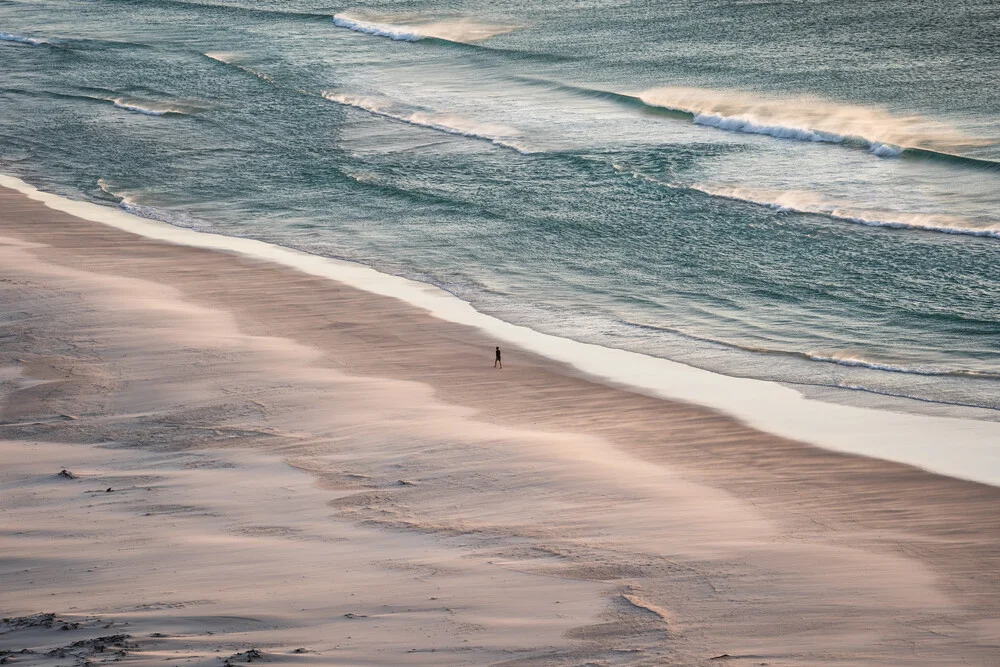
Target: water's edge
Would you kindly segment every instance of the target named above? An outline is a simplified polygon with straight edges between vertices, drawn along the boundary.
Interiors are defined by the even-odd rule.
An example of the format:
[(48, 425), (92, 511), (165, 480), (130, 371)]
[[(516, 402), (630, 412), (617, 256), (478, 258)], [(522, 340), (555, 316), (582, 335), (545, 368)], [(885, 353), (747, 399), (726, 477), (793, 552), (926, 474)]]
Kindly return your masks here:
[(572, 367), (600, 381), (629, 386), (638, 391), (661, 398), (689, 402), (718, 410), (758, 429), (836, 451), (896, 461), (957, 478), (1000, 486), (1000, 423), (957, 418), (898, 413), (807, 399), (793, 388), (770, 381), (730, 377), (664, 359), (545, 334), (478, 312), (472, 305), (439, 288), (397, 276), (381, 273), (364, 265), (323, 257), (255, 240), (191, 230), (136, 216), (123, 210), (48, 194), (17, 178), (0, 174), (0, 185), (19, 192), (56, 210), (148, 238), (186, 246), (228, 252), (271, 262), (379, 295), (399, 299), (441, 320), (474, 327), (504, 343), (508, 343)]

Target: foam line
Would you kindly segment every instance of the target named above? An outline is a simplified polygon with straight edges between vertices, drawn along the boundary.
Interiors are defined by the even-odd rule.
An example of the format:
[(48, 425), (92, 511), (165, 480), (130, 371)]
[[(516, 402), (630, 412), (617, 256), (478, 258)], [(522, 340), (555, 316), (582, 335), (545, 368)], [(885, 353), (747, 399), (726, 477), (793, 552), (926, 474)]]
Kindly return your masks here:
[[(442, 320), (476, 328), (502, 344), (510, 344), (570, 366), (597, 379), (631, 387), (648, 395), (694, 403), (717, 409), (763, 431), (808, 442), (833, 450), (902, 462), (947, 475), (1000, 486), (1000, 423), (959, 418), (906, 414), (829, 403), (808, 399), (794, 388), (768, 381), (728, 377), (673, 361), (544, 334), (476, 311), (470, 304), (437, 287), (378, 272), (364, 265), (322, 257), (254, 240), (190, 230), (135, 216), (119, 209), (48, 194), (16, 178), (0, 175), (0, 186), (12, 188), (56, 210), (149, 238), (187, 246), (226, 252), (280, 264), (313, 276), (324, 277), (373, 294), (402, 300)], [(507, 354), (508, 364), (516, 364), (516, 354)]]

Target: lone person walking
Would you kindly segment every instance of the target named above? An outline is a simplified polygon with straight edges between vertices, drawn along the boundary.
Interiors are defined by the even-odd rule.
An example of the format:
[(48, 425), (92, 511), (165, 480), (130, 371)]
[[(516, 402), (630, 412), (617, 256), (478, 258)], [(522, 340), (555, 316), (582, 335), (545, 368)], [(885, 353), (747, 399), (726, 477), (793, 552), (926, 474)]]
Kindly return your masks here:
[(502, 368), (501, 351), (498, 345), (495, 351), (495, 361), (494, 368), (498, 368), (498, 365), (501, 370)]

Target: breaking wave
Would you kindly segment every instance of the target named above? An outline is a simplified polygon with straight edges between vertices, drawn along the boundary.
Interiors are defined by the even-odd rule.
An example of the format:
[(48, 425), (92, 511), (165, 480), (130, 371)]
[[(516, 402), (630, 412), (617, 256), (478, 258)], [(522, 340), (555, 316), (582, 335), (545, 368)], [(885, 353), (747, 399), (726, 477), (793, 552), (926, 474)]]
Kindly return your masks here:
[(864, 144), (873, 154), (883, 157), (896, 157), (908, 148), (931, 150), (991, 144), (989, 140), (969, 136), (947, 124), (916, 115), (897, 115), (882, 108), (845, 104), (813, 97), (770, 98), (749, 93), (677, 87), (649, 89), (634, 96), (645, 104), (691, 114), (694, 123), (726, 130), (804, 141), (836, 143), (852, 142)]
[(511, 149), (523, 154), (528, 154), (532, 151), (517, 142), (517, 130), (508, 127), (471, 120), (452, 114), (412, 108), (403, 106), (385, 98), (347, 94), (329, 91), (323, 91), (323, 97), (335, 103), (360, 109), (372, 114), (389, 118), (402, 122), (451, 134), (488, 141), (495, 145)]
[(478, 42), (494, 36), (511, 32), (518, 29), (516, 26), (490, 25), (469, 20), (437, 20), (419, 19), (403, 20), (398, 23), (380, 20), (349, 16), (345, 14), (335, 14), (333, 21), (335, 25), (357, 32), (387, 38), (398, 41), (418, 41), (424, 39), (432, 39), (465, 44)]
[(952, 152), (960, 148), (993, 145), (995, 140), (969, 136), (946, 124), (918, 116), (899, 116), (878, 108), (842, 104), (816, 98), (765, 98), (743, 93), (691, 88), (657, 88), (634, 94), (562, 83), (534, 77), (513, 77), (520, 82), (558, 91), (611, 102), (721, 130), (809, 142), (831, 143), (866, 149), (876, 157), (891, 158), (901, 157), (942, 161), (961, 166), (990, 170), (1000, 170), (1000, 162), (984, 158), (969, 157)]

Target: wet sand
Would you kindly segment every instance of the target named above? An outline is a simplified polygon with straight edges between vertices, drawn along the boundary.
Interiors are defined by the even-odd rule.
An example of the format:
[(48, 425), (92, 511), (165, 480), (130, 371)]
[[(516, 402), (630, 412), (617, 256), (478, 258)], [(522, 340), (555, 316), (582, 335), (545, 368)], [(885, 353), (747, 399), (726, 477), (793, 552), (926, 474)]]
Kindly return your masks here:
[[(409, 305), (265, 262), (158, 242), (56, 212), (13, 191), (0, 190), (0, 431), (3, 616), (58, 615), (5, 623), (0, 650), (33, 651), (10, 656), (23, 664), (66, 664), (57, 651), (97, 662), (123, 650), (133, 662), (205, 664), (254, 660), (253, 647), (269, 660), (329, 664), (699, 664), (720, 656), (735, 665), (995, 664), (1000, 658), (1000, 489), (875, 459), (839, 454), (757, 431), (716, 412), (600, 384), (550, 361), (504, 345), (504, 370), (493, 370), (493, 341), (471, 328), (439, 321)], [(131, 635), (101, 654), (87, 640), (114, 633)]]

